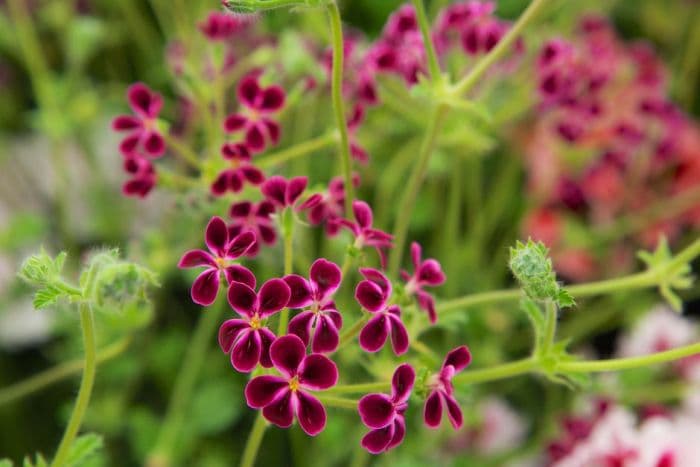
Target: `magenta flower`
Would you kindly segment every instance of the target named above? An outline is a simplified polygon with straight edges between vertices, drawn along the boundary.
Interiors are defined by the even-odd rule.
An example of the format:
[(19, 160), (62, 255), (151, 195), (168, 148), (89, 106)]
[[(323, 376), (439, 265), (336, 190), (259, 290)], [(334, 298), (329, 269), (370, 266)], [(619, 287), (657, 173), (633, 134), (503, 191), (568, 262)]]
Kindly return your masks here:
[(361, 398), (358, 405), (358, 410), (363, 423), (372, 430), (362, 438), (361, 445), (371, 453), (376, 454), (388, 451), (401, 443), (404, 439), (406, 430), (404, 414), (408, 406), (408, 402), (416, 377), (414, 369), (408, 364), (402, 364), (395, 370), (392, 380), (391, 396), (380, 394), (369, 394)]
[(374, 315), (361, 330), (359, 337), (360, 347), (369, 352), (377, 352), (383, 347), (388, 337), (391, 336), (392, 347), (395, 354), (400, 355), (406, 352), (409, 346), (408, 332), (400, 318), (401, 311), (399, 305), (387, 305), (392, 292), (391, 284), (385, 275), (376, 269), (368, 268), (361, 268), (360, 273), (366, 278), (356, 286), (355, 297), (359, 304)]
[(347, 123), (348, 127), (350, 148), (351, 156), (356, 160), (362, 164), (366, 164), (369, 160), (369, 153), (358, 143), (356, 135), (357, 131), (364, 120), (365, 116), (365, 110), (363, 106), (358, 104), (354, 107), (353, 112)]
[(407, 281), (405, 291), (407, 296), (411, 296), (415, 294), (418, 302), (418, 306), (425, 311), (428, 315), (430, 322), (434, 324), (437, 320), (434, 298), (422, 289), (425, 286), (433, 287), (441, 285), (445, 282), (446, 278), (438, 261), (432, 258), (423, 261), (421, 257), (421, 247), (417, 242), (413, 242), (411, 246), (411, 255), (414, 268), (414, 272), (412, 276), (405, 271), (401, 271), (402, 278)]
[(284, 106), (285, 98), (285, 91), (279, 86), (260, 87), (257, 74), (252, 74), (242, 79), (237, 90), (238, 98), (245, 108), (244, 113), (236, 113), (228, 116), (224, 123), (225, 130), (230, 133), (245, 131), (245, 143), (251, 152), (255, 153), (263, 150), (268, 142), (277, 144), (280, 137), (280, 125), (270, 117)]
[(236, 16), (219, 12), (210, 12), (206, 19), (198, 24), (198, 28), (202, 34), (212, 41), (224, 41), (228, 39), (245, 28), (249, 24), (244, 20), (245, 16)]
[(352, 222), (346, 219), (339, 220), (340, 225), (349, 229), (355, 237), (355, 242), (354, 246), (359, 249), (365, 246), (370, 246), (375, 248), (380, 256), (383, 266), (386, 261), (385, 249), (392, 247), (392, 235), (372, 227), (373, 221), (373, 214), (369, 205), (362, 201), (353, 201), (353, 211), (356, 222)]
[(321, 196), (313, 196), (299, 205), (297, 203), (308, 185), (308, 178), (304, 176), (294, 177), (288, 180), (281, 176), (277, 175), (269, 178), (262, 184), (261, 189), (262, 194), (279, 209), (283, 209), (290, 207), (297, 211), (308, 209), (312, 208), (321, 202)]
[(143, 198), (148, 195), (155, 185), (157, 180), (157, 177), (152, 163), (144, 157), (134, 153), (124, 157), (123, 167), (130, 177), (122, 186), (122, 192), (127, 196), (137, 196)]
[[(320, 194), (320, 201), (312, 208), (308, 211), (308, 221), (313, 225), (317, 225), (324, 223), (326, 232), (329, 236), (333, 236), (337, 234), (340, 228), (340, 221), (342, 218), (344, 210), (345, 190), (343, 178), (339, 176), (334, 178), (329, 182), (327, 192)], [(359, 186), (360, 180), (358, 174), (353, 174), (353, 184), (355, 187)]]
[(230, 260), (236, 259), (246, 253), (255, 241), (255, 234), (251, 232), (244, 232), (230, 239), (227, 226), (221, 217), (214, 216), (209, 222), (206, 228), (205, 239), (209, 252), (202, 250), (192, 250), (185, 253), (178, 264), (179, 268), (206, 267), (206, 269), (194, 281), (191, 291), (192, 300), (196, 303), (205, 306), (211, 305), (216, 299), (218, 292), (221, 272), (223, 272), (228, 283), (241, 282), (251, 287), (255, 286), (255, 276), (245, 267), (235, 264), (229, 264)]
[(284, 280), (291, 289), (292, 295), (288, 305), (291, 308), (310, 308), (296, 315), (289, 323), (288, 332), (297, 335), (307, 346), (311, 341), (311, 348), (314, 353), (324, 353), (336, 351), (339, 341), (339, 330), (342, 326), (342, 318), (332, 299), (341, 282), (341, 270), (336, 264), (322, 258), (316, 260), (311, 266), (308, 280), (301, 276), (293, 274), (285, 276)]
[(229, 225), (229, 234), (232, 238), (245, 231), (251, 231), (256, 234), (256, 240), (250, 248), (246, 251), (245, 256), (254, 257), (258, 254), (260, 247), (260, 242), (266, 245), (271, 245), (275, 243), (277, 235), (273, 225), (272, 215), (275, 210), (274, 205), (269, 201), (262, 201), (256, 204), (247, 201), (231, 204), (229, 212), (232, 221)]
[(446, 405), (448, 417), (452, 425), (455, 429), (459, 429), (462, 425), (463, 419), (462, 411), (453, 395), (454, 391), (452, 380), (455, 374), (463, 370), (471, 361), (471, 355), (469, 349), (465, 346), (460, 346), (449, 352), (444, 361), (440, 372), (432, 377), (427, 384), (430, 392), (425, 402), (424, 411), (424, 421), (427, 426), (431, 428), (437, 428), (440, 424), (442, 418), (443, 408), (443, 403)]
[(291, 295), (290, 289), (282, 279), (270, 279), (261, 286), (257, 295), (252, 287), (240, 282), (232, 282), (228, 291), (228, 301), (231, 306), (243, 319), (231, 319), (224, 322), (219, 331), (219, 344), (224, 353), (230, 354), (231, 363), (236, 370), (242, 372), (251, 372), (259, 363), (264, 367), (268, 368), (272, 366), (270, 358), (270, 347), (276, 336), (265, 324), (266, 319), (286, 307)]
[(336, 384), (338, 377), (338, 371), (335, 363), (325, 356), (320, 354), (305, 355), (306, 348), (301, 339), (295, 335), (286, 335), (275, 340), (270, 349), (270, 357), (272, 364), (283, 376), (264, 375), (253, 378), (245, 387), (245, 394), (248, 405), (256, 410), (262, 408), (262, 415), (270, 422), (282, 428), (290, 427), (296, 416), (302, 429), (310, 436), (314, 436), (322, 431), (326, 423), (326, 412), (320, 401), (308, 392), (328, 389)]
[(246, 145), (242, 143), (227, 143), (222, 146), (221, 153), (224, 159), (230, 162), (231, 167), (222, 171), (211, 185), (211, 193), (219, 197), (229, 191), (236, 193), (242, 190), (245, 182), (255, 185), (259, 185), (264, 182), (265, 177), (262, 171), (250, 163), (251, 159), (251, 154)]
[(135, 83), (128, 88), (127, 95), (130, 106), (135, 115), (121, 115), (115, 118), (112, 123), (112, 128), (117, 131), (129, 132), (120, 144), (120, 151), (125, 155), (129, 155), (138, 149), (153, 157), (161, 157), (165, 151), (165, 143), (162, 135), (157, 128), (157, 119), (163, 104), (162, 96), (150, 90), (144, 83)]

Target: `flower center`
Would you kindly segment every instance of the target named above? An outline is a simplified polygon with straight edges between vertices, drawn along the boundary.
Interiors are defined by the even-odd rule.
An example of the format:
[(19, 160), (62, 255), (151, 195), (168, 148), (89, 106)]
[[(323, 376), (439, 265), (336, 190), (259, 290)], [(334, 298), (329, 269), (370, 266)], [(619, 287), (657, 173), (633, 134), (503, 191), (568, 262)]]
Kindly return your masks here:
[(298, 376), (294, 376), (289, 382), (289, 389), (293, 392), (297, 391), (298, 390), (300, 385), (299, 381)]
[(215, 259), (218, 269), (223, 269), (226, 265), (226, 259), (219, 257), (215, 258)]
[(260, 329), (262, 326), (262, 321), (258, 314), (256, 312), (250, 320), (250, 327), (255, 330)]

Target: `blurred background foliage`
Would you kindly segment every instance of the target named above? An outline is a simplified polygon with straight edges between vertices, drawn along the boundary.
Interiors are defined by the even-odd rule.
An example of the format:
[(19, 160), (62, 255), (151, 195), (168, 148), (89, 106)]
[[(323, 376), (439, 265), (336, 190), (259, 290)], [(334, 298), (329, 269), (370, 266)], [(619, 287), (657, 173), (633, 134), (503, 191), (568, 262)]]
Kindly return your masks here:
[[(88, 250), (107, 245), (121, 248), (129, 257), (157, 271), (162, 286), (153, 293), (153, 317), (147, 309), (121, 314), (102, 313), (98, 320), (100, 349), (131, 335), (128, 350), (99, 367), (96, 390), (84, 428), (105, 435), (106, 453), (93, 459), (95, 465), (141, 465), (154, 444), (175, 378), (201, 310), (189, 301), (190, 275), (174, 269), (181, 252), (201, 244), (205, 213), (197, 209), (203, 199), (158, 193), (144, 202), (122, 197), (116, 136), (109, 129), (109, 121), (125, 108), (124, 94), (127, 84), (142, 80), (166, 96), (166, 115), (177, 115), (176, 94), (166, 62), (167, 45), (175, 38), (192, 38), (207, 12), (219, 8), (219, 0), (25, 0), (29, 17), (12, 10), (13, 0), (0, 1), (0, 388), (60, 363), (80, 357), (80, 341), (76, 315), (69, 310), (35, 312), (27, 289), (13, 278), (19, 262), (42, 244), (52, 251), (67, 250), (74, 271)], [(520, 193), (524, 173), (517, 164), (501, 164), (519, 150), (506, 142), (533, 96), (519, 81), (506, 79), (488, 94), (487, 109), (495, 109), (495, 127), (474, 133), (462, 161), (465, 188), (479, 192), (453, 207), (447, 202), (452, 152), (442, 146), (434, 158), (411, 224), (412, 235), (443, 261), (449, 280), (441, 295), (448, 297), (512, 284), (506, 267), (507, 247), (519, 236), (519, 221), (526, 204)], [(597, 0), (582, 2), (558, 1), (548, 14), (547, 28), (534, 28), (526, 34), (536, 42), (556, 34), (567, 35), (584, 10), (609, 14), (622, 37), (651, 41), (671, 71), (673, 99), (692, 115), (700, 114), (700, 5), (692, 0)], [(236, 462), (255, 414), (246, 408), (241, 393), (246, 379), (232, 370), (213, 342), (177, 448), (185, 465), (224, 466)], [(0, 455), (20, 460), (26, 453), (40, 451), (50, 455), (64, 426), (77, 385), (70, 377), (28, 397), (0, 405)], [(375, 201), (376, 224), (388, 228), (411, 157), (380, 153), (389, 147), (398, 155), (417, 151), (420, 124), (379, 113), (370, 115), (366, 128), (381, 128), (382, 138), (362, 137), (376, 163), (363, 172), (362, 198)], [(479, 352), (481, 366), (524, 354), (531, 341), (526, 322), (504, 306), (447, 319), (426, 338), (444, 347), (464, 341)], [(309, 442), (297, 428), (268, 431), (260, 455), (260, 465), (349, 465), (363, 429), (355, 416), (337, 414), (322, 436)], [(592, 338), (599, 353), (609, 356), (616, 331), (655, 301), (651, 292), (590, 300), (599, 313), (566, 316), (561, 332), (577, 342)], [(466, 413), (470, 418), (469, 401), (494, 392), (505, 397), (532, 421), (570, 404), (571, 391), (535, 379), (464, 389)], [(325, 44), (327, 28), (322, 14), (275, 12), (261, 19), (262, 28), (288, 38), (287, 61), (301, 60), (293, 31), (305, 33)], [(442, 434), (424, 430), (399, 450), (376, 460), (375, 465), (412, 466), (448, 464), (450, 452), (434, 449)], [(347, 24), (373, 38), (378, 35), (389, 14), (403, 3), (398, 0), (353, 0), (343, 2), (342, 11)], [(322, 127), (327, 109), (316, 109), (317, 102), (304, 102), (285, 118), (285, 131), (297, 142)], [(292, 163), (287, 174), (309, 173), (313, 182), (326, 182), (335, 169), (331, 162), (302, 160)], [(470, 205), (470, 199), (483, 200), (494, 217), (489, 233), (463, 236), (480, 205)], [(258, 278), (279, 275), (276, 248), (254, 262)], [(317, 252), (310, 247), (321, 234), (312, 232), (304, 236), (297, 269), (304, 272)], [(498, 16), (515, 19), (528, 2), (524, 0), (498, 0)], [(38, 43), (21, 41), (13, 25), (20, 21), (34, 27)], [(533, 449), (552, 425), (531, 426), (527, 449)], [(463, 453), (453, 465), (499, 465), (502, 459), (476, 460)], [(460, 235), (460, 251), (446, 251), (443, 235)], [(455, 226), (436, 225), (436, 219), (447, 218), (447, 209), (459, 210)], [(343, 246), (324, 244), (322, 252), (340, 259)], [(426, 1), (433, 15), (447, 0)], [(412, 406), (408, 419), (415, 420), (419, 409)], [(512, 99), (498, 102), (502, 92)], [(472, 151), (488, 157), (467, 157)], [(390, 364), (379, 357), (376, 366)], [(303, 118), (311, 111), (318, 119)], [(493, 338), (507, 333), (512, 339)], [(615, 313), (623, 306), (629, 313)]]

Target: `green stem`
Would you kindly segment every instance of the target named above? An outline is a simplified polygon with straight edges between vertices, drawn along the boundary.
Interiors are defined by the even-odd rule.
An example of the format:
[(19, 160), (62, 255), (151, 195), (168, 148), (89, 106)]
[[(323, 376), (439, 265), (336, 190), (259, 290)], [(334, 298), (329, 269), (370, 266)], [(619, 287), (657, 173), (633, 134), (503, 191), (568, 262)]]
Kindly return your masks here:
[(95, 377), (97, 360), (96, 355), (96, 344), (93, 313), (88, 304), (82, 303), (80, 306), (80, 318), (85, 354), (85, 360), (82, 378), (76, 402), (72, 413), (53, 461), (51, 467), (60, 467), (65, 465), (71, 448), (78, 433), (90, 400)]
[(254, 466), (258, 451), (268, 424), (260, 412), (256, 418), (255, 422), (247, 440), (240, 465), (242, 467), (252, 467)]
[[(45, 388), (55, 383), (80, 372), (85, 368), (85, 359), (79, 359), (61, 364), (30, 377), (24, 380), (4, 388), (0, 391), (0, 406), (13, 402)], [(125, 351), (129, 344), (130, 338), (123, 338), (117, 342), (106, 347), (98, 352), (96, 358), (98, 364), (111, 359)]]
[(416, 17), (422, 36), (428, 62), (430, 77), (433, 83), (438, 83), (442, 81), (442, 76), (431, 34), (431, 27), (425, 11), (423, 0), (412, 0), (414, 6), (416, 11)]
[(173, 151), (177, 155), (186, 163), (191, 167), (198, 170), (200, 169), (200, 163), (198, 155), (185, 144), (177, 138), (171, 135), (167, 132), (161, 132), (166, 143)]
[(414, 205), (426, 172), (429, 161), (435, 147), (440, 128), (447, 115), (449, 109), (446, 105), (438, 104), (432, 112), (416, 163), (407, 184), (397, 210), (398, 214), (394, 227), (394, 246), (392, 250), (389, 265), (389, 277), (395, 277), (399, 270), (403, 250)]
[(345, 385), (338, 385), (325, 391), (325, 393), (332, 394), (356, 394), (387, 391), (391, 389), (391, 382), (374, 382), (372, 383), (368, 383)]
[(319, 400), (328, 406), (333, 407), (340, 408), (344, 409), (357, 410), (358, 406), (358, 400), (336, 397), (323, 395), (319, 395)]
[(167, 411), (154, 449), (149, 457), (160, 465), (169, 465), (177, 444), (177, 439), (182, 428), (198, 376), (205, 361), (211, 340), (219, 323), (223, 311), (227, 308), (225, 300), (221, 300), (219, 305), (205, 310), (199, 320), (187, 348), (183, 363), (176, 377), (174, 388), (169, 402)]
[(338, 141), (337, 133), (333, 131), (318, 137), (262, 157), (256, 164), (261, 168), (265, 168), (281, 164), (288, 161), (311, 154), (332, 145)]
[(352, 211), (352, 205), (354, 198), (354, 187), (352, 183), (352, 165), (348, 130), (342, 93), (344, 58), (344, 50), (342, 24), (339, 10), (335, 1), (330, 1), (328, 5), (328, 10), (332, 40), (333, 57), (332, 62), (332, 100), (336, 123), (340, 137), (340, 153), (345, 192), (345, 211), (348, 216)]
[(527, 24), (531, 22), (536, 15), (542, 8), (548, 0), (533, 0), (515, 23), (503, 37), (489, 53), (481, 59), (463, 79), (454, 85), (452, 92), (458, 96), (464, 95), (476, 85), (488, 69), (504, 55), (521, 33)]
[(700, 342), (690, 345), (648, 355), (626, 358), (595, 361), (567, 362), (557, 363), (556, 370), (560, 372), (581, 372), (585, 373), (596, 372), (604, 372), (622, 370), (648, 366), (672, 361), (695, 355), (700, 353)]
[(339, 344), (337, 350), (339, 350), (349, 343), (353, 339), (357, 336), (363, 327), (365, 323), (369, 320), (370, 314), (365, 312), (359, 320), (349, 329), (343, 333), (340, 337)]
[(525, 359), (484, 369), (471, 370), (455, 376), (454, 381), (463, 384), (468, 384), (483, 383), (512, 377), (518, 375), (528, 373), (535, 370), (539, 367), (539, 360), (532, 357)]
[(549, 354), (554, 343), (557, 323), (557, 307), (553, 300), (547, 300), (545, 303), (545, 330), (540, 349), (543, 355), (547, 355)]
[[(293, 234), (291, 230), (284, 237), (284, 276), (291, 274), (293, 269)], [(286, 333), (289, 319), (289, 308), (285, 307), (280, 313), (280, 315), (277, 334), (281, 336)]]

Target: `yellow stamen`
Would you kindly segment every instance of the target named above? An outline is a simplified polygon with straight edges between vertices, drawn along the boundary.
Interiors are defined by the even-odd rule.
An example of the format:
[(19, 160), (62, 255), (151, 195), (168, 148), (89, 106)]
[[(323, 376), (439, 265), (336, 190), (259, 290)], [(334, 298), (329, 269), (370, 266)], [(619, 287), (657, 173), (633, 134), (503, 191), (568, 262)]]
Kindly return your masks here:
[(289, 387), (292, 392), (293, 390), (293, 392), (298, 390), (300, 385), (298, 378), (298, 376), (294, 376), (289, 382)]
[(262, 321), (259, 316), (256, 314), (251, 318), (250, 323), (250, 325), (252, 329), (260, 329), (262, 326)]

